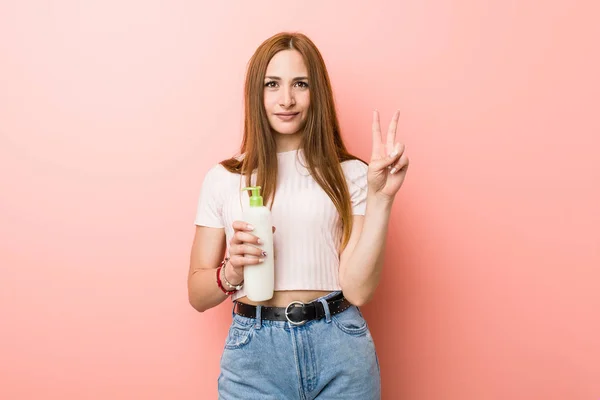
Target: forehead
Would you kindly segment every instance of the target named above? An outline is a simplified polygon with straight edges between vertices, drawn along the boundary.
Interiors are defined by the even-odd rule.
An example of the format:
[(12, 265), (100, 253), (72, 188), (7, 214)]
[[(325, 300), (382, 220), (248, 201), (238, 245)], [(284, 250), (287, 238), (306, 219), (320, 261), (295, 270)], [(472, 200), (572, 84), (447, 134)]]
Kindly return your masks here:
[(306, 75), (307, 70), (302, 55), (296, 50), (283, 50), (274, 55), (267, 66), (266, 75), (274, 75), (283, 77), (288, 76), (296, 76), (300, 74)]

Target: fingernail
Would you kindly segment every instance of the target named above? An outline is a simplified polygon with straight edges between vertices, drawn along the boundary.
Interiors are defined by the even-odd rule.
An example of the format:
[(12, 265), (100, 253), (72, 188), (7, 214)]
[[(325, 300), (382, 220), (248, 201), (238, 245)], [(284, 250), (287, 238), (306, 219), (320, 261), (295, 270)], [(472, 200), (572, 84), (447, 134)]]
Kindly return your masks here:
[(250, 231), (254, 230), (254, 226), (250, 224), (247, 224), (247, 228), (246, 229)]
[(264, 251), (262, 251), (262, 254), (265, 258), (267, 255), (268, 254)]
[(395, 150), (390, 154), (390, 158), (393, 158), (397, 156), (398, 155), (398, 151), (396, 150)]
[(260, 258), (258, 260), (259, 264), (260, 263), (264, 262), (264, 259)]
[(392, 168), (390, 172), (392, 174), (393, 174), (398, 170), (396, 168)]
[(259, 244), (263, 244), (263, 241), (259, 238), (258, 237), (257, 243)]

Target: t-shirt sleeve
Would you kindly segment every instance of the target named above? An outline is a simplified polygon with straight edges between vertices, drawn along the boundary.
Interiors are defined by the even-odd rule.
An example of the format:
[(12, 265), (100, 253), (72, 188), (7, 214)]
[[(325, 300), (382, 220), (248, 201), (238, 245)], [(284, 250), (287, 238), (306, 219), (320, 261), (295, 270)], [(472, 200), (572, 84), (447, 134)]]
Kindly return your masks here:
[(351, 200), (352, 210), (352, 215), (365, 215), (366, 210), (367, 192), (368, 188), (367, 181), (367, 177), (368, 165), (358, 160), (351, 160), (344, 163), (344, 170)]
[(222, 196), (222, 189), (219, 183), (222, 182), (222, 176), (220, 177), (220, 170), (223, 166), (216, 165), (207, 172), (204, 178), (201, 188), (197, 207), (197, 211), (195, 221), (195, 225), (217, 228), (222, 228), (224, 227), (222, 215), (222, 209), (223, 205)]

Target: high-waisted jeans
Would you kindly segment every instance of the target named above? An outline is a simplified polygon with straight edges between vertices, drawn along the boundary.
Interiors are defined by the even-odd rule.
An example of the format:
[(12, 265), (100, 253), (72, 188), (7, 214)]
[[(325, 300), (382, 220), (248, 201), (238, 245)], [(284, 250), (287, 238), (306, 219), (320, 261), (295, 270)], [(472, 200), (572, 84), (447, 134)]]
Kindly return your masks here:
[(221, 360), (221, 371), (218, 381), (219, 400), (306, 400), (315, 399), (371, 400), (380, 399), (380, 370), (373, 340), (366, 322), (358, 308), (353, 306), (338, 314), (330, 315), (326, 300), (340, 292), (334, 292), (317, 299), (325, 306), (326, 318), (310, 321), (300, 326), (295, 326), (286, 321), (275, 321), (261, 320), (259, 307), (256, 318), (248, 318), (234, 314)]

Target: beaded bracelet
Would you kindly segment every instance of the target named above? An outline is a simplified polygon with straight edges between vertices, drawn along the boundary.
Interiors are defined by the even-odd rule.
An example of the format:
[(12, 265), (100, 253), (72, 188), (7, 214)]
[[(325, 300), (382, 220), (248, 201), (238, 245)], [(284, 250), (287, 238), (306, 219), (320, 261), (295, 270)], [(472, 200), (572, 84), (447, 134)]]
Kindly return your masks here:
[(221, 290), (222, 292), (228, 296), (236, 292), (238, 291), (236, 290), (229, 290), (229, 291), (224, 288), (222, 282), (221, 283), (220, 273), (222, 266), (222, 265), (218, 267), (216, 271), (216, 281), (218, 286)]
[[(240, 290), (243, 286), (243, 280), (239, 285), (235, 286), (228, 282), (224, 272), (225, 272), (225, 268), (226, 264), (229, 260), (229, 258), (225, 258), (220, 264), (216, 272), (216, 281), (219, 288), (228, 296)], [(232, 290), (227, 290), (223, 285), (221, 278), (221, 269), (223, 269), (223, 277), (226, 283)]]
[(226, 268), (227, 263), (229, 262), (230, 258), (226, 257), (221, 263), (223, 272), (222, 276), (225, 283), (229, 288), (231, 290), (240, 290), (243, 286), (243, 279), (238, 285), (234, 285), (230, 283), (227, 279), (225, 270)]

